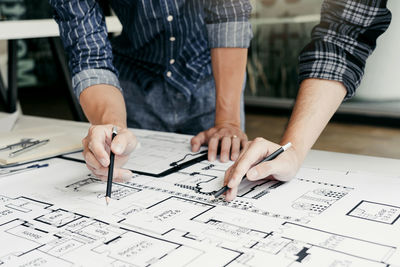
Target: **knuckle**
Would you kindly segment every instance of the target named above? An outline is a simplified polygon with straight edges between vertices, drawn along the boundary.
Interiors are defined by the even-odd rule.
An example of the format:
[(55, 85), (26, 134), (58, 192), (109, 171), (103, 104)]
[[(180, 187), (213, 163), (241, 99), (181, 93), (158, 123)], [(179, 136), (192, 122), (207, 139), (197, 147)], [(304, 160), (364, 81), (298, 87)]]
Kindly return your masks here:
[(82, 143), (83, 147), (86, 147), (88, 142), (88, 137), (86, 137), (82, 139)]
[(214, 143), (219, 141), (220, 137), (219, 135), (215, 134), (209, 139), (209, 143)]
[(237, 180), (241, 175), (242, 177), (242, 175), (245, 171), (242, 167), (238, 166), (238, 168), (237, 166), (233, 172), (232, 178), (233, 177), (235, 177)]
[(258, 137), (254, 139), (254, 143), (263, 143), (267, 141), (265, 139), (261, 137)]
[(92, 151), (95, 149), (95, 145), (93, 141), (90, 141), (88, 144), (88, 148), (91, 152)]

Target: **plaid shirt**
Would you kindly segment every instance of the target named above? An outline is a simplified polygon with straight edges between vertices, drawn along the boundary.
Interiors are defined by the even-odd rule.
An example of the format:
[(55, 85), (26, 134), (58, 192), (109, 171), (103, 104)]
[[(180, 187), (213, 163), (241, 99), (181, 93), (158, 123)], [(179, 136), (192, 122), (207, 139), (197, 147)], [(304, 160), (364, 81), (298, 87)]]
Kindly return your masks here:
[(363, 75), (366, 61), (368, 57), (376, 47), (376, 40), (389, 26), (391, 19), (391, 12), (386, 8), (387, 0), (325, 0), (322, 6), (321, 15), (321, 22), (312, 30), (312, 40), (302, 51), (299, 58), (300, 63), (299, 68), (299, 74), (300, 82), (308, 78), (316, 78), (339, 81), (343, 83), (347, 90), (346, 98), (352, 97), (360, 83)]
[(85, 88), (97, 84), (109, 84), (121, 89), (117, 76), (117, 71), (113, 63), (113, 51), (117, 65), (123, 66), (120, 70), (124, 76), (146, 88), (146, 84), (155, 79), (163, 79), (168, 83), (182, 92), (185, 96), (190, 96), (199, 81), (211, 73), (211, 67), (210, 48), (223, 47), (248, 47), (252, 36), (251, 26), (248, 20), (251, 10), (249, 0), (118, 0), (110, 1), (111, 6), (119, 18), (123, 26), (122, 34), (114, 40), (112, 49), (107, 36), (107, 31), (103, 14), (96, 0), (49, 0), (55, 11), (55, 17), (60, 29), (60, 34), (70, 61), (70, 67), (73, 77), (73, 84), (75, 92), (78, 97)]

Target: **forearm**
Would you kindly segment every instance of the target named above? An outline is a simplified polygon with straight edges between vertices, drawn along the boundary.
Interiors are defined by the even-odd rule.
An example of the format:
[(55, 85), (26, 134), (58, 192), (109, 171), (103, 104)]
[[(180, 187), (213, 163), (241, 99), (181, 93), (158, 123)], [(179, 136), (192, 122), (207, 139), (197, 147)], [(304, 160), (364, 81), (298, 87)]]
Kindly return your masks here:
[(346, 89), (342, 83), (334, 81), (318, 79), (306, 79), (301, 83), (298, 95), (296, 101), (288, 126), (282, 139), (281, 145), (291, 141), (301, 163), (335, 112), (343, 100), (346, 94)]
[(99, 85), (94, 85), (87, 88), (80, 94), (80, 103), (86, 116), (91, 124), (95, 125), (106, 124), (112, 124), (123, 128), (127, 128), (126, 121), (126, 111), (124, 99), (122, 93), (115, 87), (110, 85), (102, 84), (97, 84)]
[(240, 127), (240, 108), (241, 94), (244, 82), (247, 57), (247, 48), (213, 48), (211, 51), (212, 65), (216, 88), (216, 112), (215, 125), (229, 124)]

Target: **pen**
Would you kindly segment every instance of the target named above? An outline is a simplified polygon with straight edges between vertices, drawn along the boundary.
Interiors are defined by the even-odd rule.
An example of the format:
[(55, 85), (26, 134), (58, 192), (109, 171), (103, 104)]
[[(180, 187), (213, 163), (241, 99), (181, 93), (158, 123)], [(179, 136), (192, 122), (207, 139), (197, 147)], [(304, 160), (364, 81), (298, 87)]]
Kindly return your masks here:
[[(285, 145), (281, 147), (268, 156), (258, 163), (257, 164), (257, 165), (261, 163), (275, 159), (278, 156), (283, 152), (290, 148), (292, 144), (290, 142)], [(227, 185), (226, 185), (216, 192), (210, 197), (210, 200), (213, 200), (217, 198), (223, 194), (230, 189)], [(242, 180), (246, 178), (246, 176), (245, 175), (242, 179)]]
[[(111, 144), (110, 147), (110, 161), (109, 166), (107, 183), (106, 194), (106, 202), (108, 206), (111, 196), (113, 175), (114, 165), (114, 160), (115, 156), (111, 149)], [(113, 126), (111, 142), (112, 142), (114, 138), (117, 134), (117, 127), (115, 126)]]
[(14, 169), (0, 169), (0, 176), (7, 175), (7, 176), (15, 174), (22, 172), (28, 171), (34, 169), (40, 168), (47, 167), (50, 165), (46, 163), (41, 165), (39, 164), (35, 164), (25, 167), (18, 168)]
[(29, 141), (31, 140), (27, 139), (25, 140), (30, 140), (23, 143), (22, 144), (22, 148), (16, 151), (10, 153), (9, 156), (11, 158), (17, 156), (21, 154), (29, 151), (33, 149), (41, 146), (46, 144), (50, 141), (49, 139), (41, 140)]

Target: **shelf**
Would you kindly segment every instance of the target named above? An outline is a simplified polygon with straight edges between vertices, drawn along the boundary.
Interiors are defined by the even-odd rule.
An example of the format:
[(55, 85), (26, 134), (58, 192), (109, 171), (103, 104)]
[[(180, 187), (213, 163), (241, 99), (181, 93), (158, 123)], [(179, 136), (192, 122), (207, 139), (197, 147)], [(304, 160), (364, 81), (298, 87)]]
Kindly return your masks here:
[[(351, 100), (353, 101), (344, 102), (339, 108), (336, 114), (351, 115), (358, 115), (372, 117), (382, 117), (394, 119), (400, 119), (400, 101), (381, 102), (363, 101)], [(293, 107), (294, 101), (293, 99), (252, 96), (245, 96), (245, 104), (251, 107), (283, 109), (290, 109)]]

